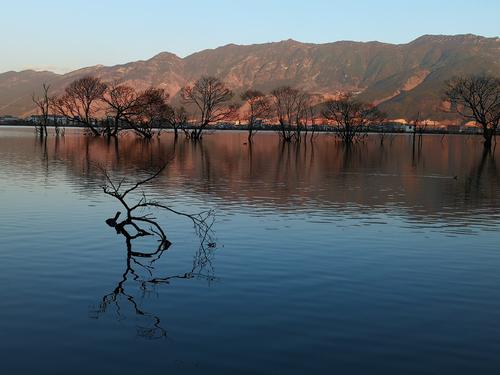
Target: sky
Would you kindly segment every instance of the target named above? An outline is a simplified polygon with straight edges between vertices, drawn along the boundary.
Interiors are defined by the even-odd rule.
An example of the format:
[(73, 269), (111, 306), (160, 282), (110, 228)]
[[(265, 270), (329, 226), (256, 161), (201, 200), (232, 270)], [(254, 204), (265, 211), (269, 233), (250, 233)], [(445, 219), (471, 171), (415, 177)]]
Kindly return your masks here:
[(471, 33), (496, 38), (500, 33), (500, 0), (425, 0), (411, 1), (381, 0), (377, 1), (361, 0), (251, 0), (54, 0), (0, 0), (0, 72), (29, 69), (55, 71), (59, 73), (97, 64), (112, 65), (147, 59), (163, 51), (172, 52), (182, 57), (201, 50), (231, 43), (240, 44), (264, 43), (292, 38), (304, 42), (323, 43), (341, 40), (367, 41), (376, 40), (389, 43), (406, 43), (424, 34), (458, 34)]

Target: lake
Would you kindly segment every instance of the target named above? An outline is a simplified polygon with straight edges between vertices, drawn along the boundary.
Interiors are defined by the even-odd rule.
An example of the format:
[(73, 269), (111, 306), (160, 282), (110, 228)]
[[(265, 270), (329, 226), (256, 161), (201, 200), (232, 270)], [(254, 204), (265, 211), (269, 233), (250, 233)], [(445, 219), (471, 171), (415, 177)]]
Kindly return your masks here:
[[(0, 128), (0, 336), (0, 373), (81, 374), (93, 373), (266, 374), (497, 374), (500, 368), (500, 174), (497, 154), (483, 154), (480, 137), (427, 135), (414, 144), (410, 135), (387, 136), (382, 146), (378, 135), (372, 135), (363, 143), (346, 150), (331, 135), (323, 134), (300, 144), (281, 144), (275, 133), (258, 133), (250, 146), (243, 131), (206, 134), (202, 142), (193, 143), (167, 133), (146, 143), (130, 135), (113, 140), (87, 138), (74, 128), (59, 139), (51, 135), (46, 142), (38, 140), (32, 129)], [(124, 178), (126, 187), (158, 170), (168, 160), (168, 165), (158, 177), (142, 187), (147, 197), (189, 214), (214, 209), (210, 246), (203, 246), (189, 218), (153, 210), (172, 245), (151, 263), (151, 258), (130, 257), (125, 239), (104, 222), (122, 208), (117, 200), (103, 193), (103, 167), (114, 182)], [(133, 244), (133, 250), (155, 248), (156, 240), (146, 236)], [(129, 201), (139, 201), (141, 195), (133, 193)]]

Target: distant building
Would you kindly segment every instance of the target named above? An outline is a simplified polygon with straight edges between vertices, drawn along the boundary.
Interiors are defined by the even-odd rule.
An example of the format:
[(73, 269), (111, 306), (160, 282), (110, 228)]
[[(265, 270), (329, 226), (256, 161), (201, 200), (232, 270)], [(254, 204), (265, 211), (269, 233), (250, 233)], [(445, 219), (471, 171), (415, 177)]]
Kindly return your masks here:
[(0, 116), (0, 124), (18, 124), (22, 122), (23, 121), (19, 118), (14, 116), (7, 115), (3, 115), (5, 116)]
[[(49, 123), (56, 124), (64, 126), (65, 125), (69, 125), (73, 123), (73, 119), (64, 116), (56, 115), (49, 115), (48, 118)], [(32, 115), (28, 117), (27, 116), (26, 121), (34, 124), (38, 124), (42, 122), (43, 122), (43, 116), (41, 115)]]
[(415, 130), (415, 126), (413, 125), (407, 124), (403, 126), (403, 131), (407, 133), (413, 133)]

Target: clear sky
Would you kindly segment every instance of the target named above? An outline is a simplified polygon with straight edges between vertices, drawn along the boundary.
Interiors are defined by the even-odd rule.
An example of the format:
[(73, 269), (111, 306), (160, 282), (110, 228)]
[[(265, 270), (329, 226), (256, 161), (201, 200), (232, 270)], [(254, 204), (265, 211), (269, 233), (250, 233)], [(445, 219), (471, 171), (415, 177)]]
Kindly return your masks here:
[(147, 58), (165, 50), (183, 56), (207, 48), (213, 48), (230, 43), (243, 44), (259, 43), (293, 38), (300, 41), (321, 43), (342, 40), (368, 41), (373, 40), (394, 43), (406, 43), (423, 34), (455, 34), (472, 33), (490, 37), (500, 35), (500, 0), (381, 0), (377, 1), (361, 0), (245, 0), (8, 0), (0, 0), (0, 71), (32, 69), (63, 72), (86, 66), (99, 64), (112, 65)]

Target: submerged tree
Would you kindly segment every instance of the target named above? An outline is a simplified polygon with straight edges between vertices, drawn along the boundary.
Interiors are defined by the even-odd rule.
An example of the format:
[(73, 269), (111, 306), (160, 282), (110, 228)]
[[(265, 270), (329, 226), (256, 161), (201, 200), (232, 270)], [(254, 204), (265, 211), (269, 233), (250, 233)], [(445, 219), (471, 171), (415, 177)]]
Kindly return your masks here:
[[(311, 97), (306, 106), (306, 121), (309, 121), (311, 132), (310, 140), (312, 141), (314, 139), (315, 133), (318, 127), (316, 121), (318, 109), (318, 104), (320, 103), (315, 102), (312, 97)], [(307, 136), (308, 128), (306, 125), (306, 138)]]
[(78, 123), (85, 127), (92, 135), (96, 136), (100, 135), (97, 125), (97, 121), (96, 114), (99, 109), (99, 104), (107, 87), (98, 77), (86, 76), (72, 82), (65, 90), (63, 95), (55, 98), (52, 102), (53, 106), (57, 113)]
[(492, 139), (496, 134), (500, 119), (500, 79), (492, 76), (482, 76), (466, 76), (456, 77), (448, 81), (446, 85), (445, 95), (446, 99), (450, 101), (453, 109), (463, 117), (468, 120), (474, 121), (482, 127), (484, 140), (484, 148), (491, 149)]
[(102, 99), (107, 105), (106, 111), (107, 115), (113, 119), (113, 128), (107, 129), (107, 136), (117, 136), (121, 129), (138, 110), (138, 93), (133, 87), (123, 84), (118, 84), (114, 82), (107, 86), (107, 89), (103, 95)]
[(111, 83), (108, 87), (102, 99), (107, 105), (106, 112), (113, 120), (113, 129), (106, 127), (108, 135), (116, 136), (120, 130), (124, 128), (131, 129), (138, 135), (148, 139), (152, 137), (153, 133), (153, 129), (158, 128), (160, 133), (161, 129), (166, 123), (170, 124), (175, 121), (178, 117), (173, 107), (168, 104), (169, 94), (163, 89), (152, 87), (140, 92), (127, 85)]
[[(118, 211), (114, 218), (106, 219), (107, 224), (115, 229), (117, 233), (123, 235), (126, 239), (128, 244), (134, 239), (141, 237), (157, 235), (161, 246), (152, 254), (157, 253), (161, 248), (170, 246), (166, 233), (150, 213), (144, 214), (144, 211), (149, 209), (164, 210), (171, 213), (188, 218), (194, 226), (196, 233), (206, 236), (210, 233), (211, 227), (210, 218), (213, 218), (213, 211), (209, 210), (194, 214), (188, 214), (174, 209), (158, 201), (147, 198), (146, 194), (142, 192), (140, 199), (132, 204), (127, 201), (128, 196), (136, 190), (158, 177), (166, 167), (168, 163), (166, 163), (153, 174), (146, 178), (135, 183), (127, 189), (122, 188), (126, 183), (125, 177), (117, 183), (113, 182), (105, 169), (101, 169), (106, 180), (106, 184), (102, 186), (103, 192), (108, 195), (117, 199), (124, 208), (124, 218), (121, 218), (122, 212)], [(141, 224), (148, 226), (148, 230), (141, 227)], [(140, 212), (143, 214), (136, 214)]]
[(287, 86), (283, 86), (272, 91), (271, 93), (273, 100), (272, 105), (274, 109), (274, 113), (279, 123), (279, 132), (281, 139), (287, 142), (291, 142), (293, 140), (300, 141), (302, 128), (305, 126), (304, 119), (307, 118), (308, 112), (309, 96), (305, 93), (297, 89)]
[(423, 117), (419, 111), (416, 115), (412, 122), (413, 126), (413, 131), (414, 135), (418, 134), (420, 138), (424, 134), (427, 129), (428, 125), (428, 121), (421, 118)]
[[(93, 317), (97, 318), (114, 307), (114, 311), (120, 320), (125, 313), (124, 304), (128, 305), (142, 322), (136, 326), (138, 335), (150, 339), (155, 339), (165, 337), (167, 333), (161, 324), (160, 318), (156, 314), (146, 311), (141, 305), (141, 299), (137, 300), (132, 291), (125, 289), (128, 281), (139, 283), (139, 289), (144, 293), (160, 284), (167, 284), (174, 279), (189, 279), (197, 277), (213, 280), (213, 271), (211, 258), (216, 246), (214, 241), (212, 228), (214, 221), (213, 211), (209, 210), (196, 214), (187, 214), (173, 209), (159, 202), (148, 199), (143, 191), (138, 200), (134, 202), (130, 200), (130, 195), (143, 186), (158, 177), (165, 168), (166, 164), (153, 174), (127, 188), (122, 187), (127, 183), (124, 179), (114, 183), (105, 169), (101, 168), (106, 181), (102, 188), (105, 194), (117, 199), (125, 210), (123, 219), (121, 212), (117, 212), (114, 217), (106, 220), (106, 224), (115, 229), (117, 234), (124, 236), (127, 245), (126, 258), (126, 267), (121, 279), (111, 293), (104, 295), (98, 306), (93, 312)], [(153, 276), (154, 266), (171, 244), (158, 220), (154, 218), (149, 210), (164, 210), (188, 218), (193, 224), (200, 241), (200, 245), (194, 257), (192, 265), (187, 272), (161, 276)], [(149, 251), (138, 251), (133, 249), (133, 240), (147, 237), (155, 237), (159, 242)]]
[(271, 116), (271, 104), (269, 98), (263, 93), (257, 90), (248, 90), (241, 94), (241, 99), (247, 103), (249, 108), (247, 114), (246, 114), (248, 126), (248, 141), (251, 142), (252, 138), (255, 133), (255, 125), (267, 119)]
[(296, 125), (295, 129), (296, 139), (300, 141), (301, 139), (303, 129), (307, 137), (308, 122), (311, 121), (311, 126), (314, 122), (314, 117), (313, 119), (314, 112), (311, 95), (305, 92), (301, 91), (298, 97), (296, 117), (295, 121)]
[(360, 140), (366, 136), (368, 124), (380, 124), (386, 116), (376, 107), (362, 102), (355, 99), (352, 94), (345, 94), (338, 99), (325, 102), (322, 114), (325, 119), (333, 123), (334, 129), (337, 136), (345, 145), (349, 145)]
[(236, 114), (237, 106), (228, 104), (233, 97), (233, 92), (218, 78), (209, 76), (200, 78), (191, 86), (186, 86), (181, 89), (181, 96), (185, 103), (194, 106), (198, 116), (197, 121), (197, 125), (191, 133), (191, 139), (196, 140), (200, 139), (203, 131), (209, 124), (230, 119)]
[(189, 133), (186, 127), (188, 123), (188, 113), (184, 106), (177, 107), (173, 107), (169, 105), (165, 112), (166, 116), (165, 117), (166, 123), (170, 125), (174, 131), (174, 136), (177, 140), (179, 128), (180, 130), (181, 128), (188, 137)]
[(37, 122), (36, 130), (41, 137), (48, 136), (47, 128), (49, 124), (49, 120), (51, 105), (51, 99), (49, 93), (50, 86), (43, 82), (42, 89), (42, 96), (35, 96), (34, 92), (32, 96), (32, 100), (36, 106), (39, 112), (41, 117), (39, 122)]
[(145, 138), (152, 138), (154, 128), (161, 128), (168, 119), (170, 115), (170, 107), (167, 102), (170, 95), (163, 89), (157, 88), (148, 88), (139, 94), (137, 99), (136, 112), (128, 118), (128, 122), (131, 128), (138, 134)]
[(422, 148), (423, 136), (427, 128), (428, 124), (427, 120), (423, 120), (420, 112), (417, 112), (417, 113), (411, 123), (413, 127), (413, 148), (415, 148), (416, 137), (418, 133), (418, 146)]

